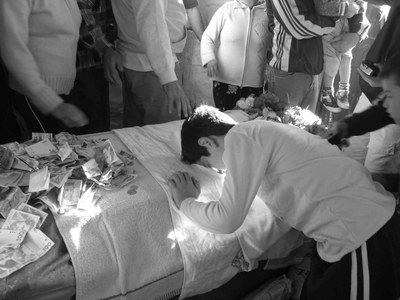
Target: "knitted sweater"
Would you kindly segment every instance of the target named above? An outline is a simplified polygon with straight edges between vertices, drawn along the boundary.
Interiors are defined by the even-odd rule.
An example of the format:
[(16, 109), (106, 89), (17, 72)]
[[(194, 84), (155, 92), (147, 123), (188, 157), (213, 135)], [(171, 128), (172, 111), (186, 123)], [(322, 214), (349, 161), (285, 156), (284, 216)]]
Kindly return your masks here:
[(0, 1), (0, 47), (1, 57), (10, 74), (10, 87), (15, 90), (27, 96), (42, 113), (49, 113), (64, 101), (59, 96), (59, 94), (68, 94), (72, 88), (76, 73), (75, 67), (77, 44), (79, 36), (79, 28), (81, 21), (81, 16), (76, 0), (14, 0), (10, 1)]

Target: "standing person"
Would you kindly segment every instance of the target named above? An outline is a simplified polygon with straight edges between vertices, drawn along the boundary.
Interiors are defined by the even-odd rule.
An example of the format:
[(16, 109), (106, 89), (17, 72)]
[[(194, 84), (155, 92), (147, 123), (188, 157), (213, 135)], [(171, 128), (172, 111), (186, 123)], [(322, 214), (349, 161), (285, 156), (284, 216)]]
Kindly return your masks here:
[[(269, 4), (268, 9), (274, 15), (274, 23), (272, 27), (274, 32), (272, 53), (273, 57), (269, 64), (266, 74), (267, 89), (274, 93), (283, 101), (287, 102), (292, 106), (299, 106), (315, 112), (319, 93), (320, 92), (318, 75), (323, 71), (323, 54), (322, 36), (330, 33), (334, 29), (335, 23), (335, 18), (317, 15), (313, 1), (295, 0), (272, 0), (266, 4)], [(358, 36), (364, 32), (365, 28), (362, 24), (359, 19), (355, 18), (355, 25), (350, 25), (350, 31)]]
[(204, 31), (203, 14), (205, 13), (200, 11), (198, 0), (184, 0), (183, 3), (186, 10), (188, 21), (188, 27), (186, 44), (182, 52), (177, 55), (180, 64), (181, 72), (181, 78), (180, 79), (185, 93), (189, 99), (192, 107), (196, 107), (202, 104), (208, 104), (213, 105), (214, 102), (212, 96), (212, 84), (207, 77), (206, 70), (202, 67), (200, 55), (200, 41)]
[(0, 1), (0, 49), (1, 57), (9, 73), (9, 86), (16, 92), (12, 103), (26, 123), (30, 131), (55, 133), (75, 127), (80, 127), (89, 123), (86, 114), (76, 106), (65, 101), (73, 86), (76, 74), (76, 56), (81, 16), (76, 0), (64, 0), (60, 1), (46, 0), (14, 0), (12, 1)]
[(266, 6), (264, 1), (260, 3), (258, 0), (235, 0), (226, 3), (216, 11), (204, 33), (201, 42), (201, 53), (203, 66), (207, 68), (207, 74), (213, 81), (213, 93), (215, 106), (223, 110), (228, 110), (234, 108), (238, 100), (242, 97), (247, 97), (252, 94), (258, 96), (262, 93), (264, 72), (267, 55), (267, 45), (268, 19), (265, 13)]
[[(123, 118), (123, 126), (140, 126), (148, 124), (162, 123), (186, 117), (190, 113), (191, 109), (189, 101), (177, 79), (180, 71), (176, 54), (182, 52), (186, 41), (186, 15), (184, 6), (177, 0), (156, 0), (152, 1), (130, 0), (112, 0), (113, 11), (118, 25), (118, 32), (117, 49), (122, 58), (123, 72), (121, 73), (123, 85), (123, 103), (124, 107)], [(114, 69), (116, 65), (109, 65), (107, 69)]]
[(319, 137), (287, 124), (258, 120), (236, 124), (228, 116), (214, 108), (204, 106), (199, 108), (181, 125), (182, 161), (225, 171), (224, 183), (219, 201), (203, 202), (196, 201), (201, 189), (198, 181), (188, 173), (175, 173), (168, 181), (173, 199), (178, 209), (199, 227), (212, 232), (231, 233), (237, 230), (243, 222), (256, 195), (262, 199), (275, 216), (314, 241), (309, 274), (303, 289), (301, 299), (316, 300), (348, 300), (352, 299), (397, 300), (400, 295), (400, 216), (395, 211), (395, 198), (379, 184), (373, 181), (368, 171), (361, 164), (345, 155), (338, 149)]
[(114, 49), (114, 42), (117, 36), (117, 26), (113, 14), (110, 0), (77, 0), (82, 16), (82, 21), (80, 29), (80, 35), (77, 54), (77, 74), (71, 94), (71, 101), (85, 112), (89, 119), (89, 124), (72, 132), (82, 134), (108, 131), (110, 127), (109, 86), (104, 74), (103, 57), (106, 55), (108, 59), (113, 56), (117, 55)]
[[(330, 34), (323, 36), (324, 64), (322, 82), (322, 88), (320, 100), (324, 107), (328, 110), (334, 113), (338, 113), (343, 109), (348, 110), (350, 106), (348, 99), (350, 87), (350, 82), (352, 51), (354, 47), (342, 53), (338, 51), (332, 46), (331, 41), (334, 41), (336, 37), (343, 33), (349, 32), (349, 24), (348, 19), (359, 13), (365, 13), (366, 9), (366, 3), (362, 1), (352, 2), (353, 1), (346, 2), (339, 0), (314, 0), (317, 13), (321, 15), (339, 17), (336, 23), (335, 28)], [(337, 92), (335, 94), (334, 81), (338, 73), (340, 80)], [(367, 30), (365, 30), (362, 39), (366, 36)]]
[[(371, 132), (366, 156), (364, 164), (373, 175), (374, 179), (382, 181), (389, 189), (393, 180), (388, 181), (387, 178), (396, 177), (400, 171), (400, 166), (394, 162), (399, 160), (400, 148), (400, 127), (393, 124), (394, 122), (387, 112), (384, 106), (385, 95), (383, 93), (381, 81), (379, 77), (370, 76), (359, 70), (360, 76), (360, 86), (362, 91), (370, 101), (375, 103), (371, 107), (361, 112), (347, 116), (338, 122), (334, 123), (327, 135), (331, 143), (340, 145), (343, 140), (352, 136), (356, 136)], [(366, 56), (366, 60), (372, 62), (377, 67), (384, 65), (387, 69), (391, 63), (387, 63), (400, 52), (400, 0), (368, 0), (367, 2), (377, 5), (390, 5), (391, 7), (387, 20), (377, 36)]]
[[(387, 136), (387, 142), (379, 145), (380, 149), (379, 154), (375, 156), (374, 165), (379, 166), (379, 169), (371, 169), (372, 177), (377, 181), (383, 184), (386, 189), (395, 193), (399, 193), (400, 181), (400, 139), (389, 139), (394, 137), (392, 133), (400, 132), (400, 109), (399, 105), (400, 101), (400, 50), (395, 54), (386, 62), (381, 71), (379, 76), (383, 90), (383, 94), (382, 98), (369, 108), (361, 112), (348, 116), (341, 120), (334, 123), (328, 134), (328, 140), (333, 144), (341, 145), (342, 140), (350, 137), (360, 135), (380, 129), (386, 129)], [(369, 167), (368, 159), (365, 166)]]

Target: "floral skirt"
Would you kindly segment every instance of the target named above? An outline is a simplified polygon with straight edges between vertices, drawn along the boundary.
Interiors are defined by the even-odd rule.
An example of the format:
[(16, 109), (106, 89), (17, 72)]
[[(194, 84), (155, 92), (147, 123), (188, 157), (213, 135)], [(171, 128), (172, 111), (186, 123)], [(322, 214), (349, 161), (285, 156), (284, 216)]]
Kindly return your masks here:
[(236, 102), (241, 98), (246, 98), (252, 94), (255, 96), (259, 96), (263, 91), (262, 87), (242, 87), (234, 85), (224, 83), (215, 81), (213, 83), (213, 94), (215, 105), (218, 108), (222, 111), (232, 109), (236, 106)]

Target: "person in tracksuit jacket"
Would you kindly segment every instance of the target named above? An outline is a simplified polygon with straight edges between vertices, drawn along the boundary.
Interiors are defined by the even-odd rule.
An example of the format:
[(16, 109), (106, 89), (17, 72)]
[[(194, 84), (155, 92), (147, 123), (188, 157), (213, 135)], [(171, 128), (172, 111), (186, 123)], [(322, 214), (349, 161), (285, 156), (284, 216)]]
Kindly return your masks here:
[[(315, 112), (318, 98), (319, 90), (318, 75), (323, 71), (323, 51), (322, 36), (328, 34), (334, 30), (336, 18), (317, 14), (313, 1), (303, 0), (272, 0), (267, 2), (267, 12), (271, 20), (269, 30), (273, 32), (272, 58), (266, 71), (266, 84), (265, 88), (277, 95), (282, 100), (293, 106), (299, 106)], [(359, 42), (369, 24), (364, 13), (359, 13), (349, 19), (350, 34), (344, 37), (339, 49), (342, 53), (344, 45), (349, 49)]]

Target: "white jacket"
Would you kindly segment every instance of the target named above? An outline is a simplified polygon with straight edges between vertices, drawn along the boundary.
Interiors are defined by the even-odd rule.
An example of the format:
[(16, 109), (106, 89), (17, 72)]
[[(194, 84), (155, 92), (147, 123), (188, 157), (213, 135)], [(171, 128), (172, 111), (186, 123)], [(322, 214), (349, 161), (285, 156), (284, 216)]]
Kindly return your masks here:
[(265, 3), (250, 8), (246, 5), (237, 0), (226, 3), (217, 10), (211, 20), (202, 37), (201, 44), (201, 55), (203, 67), (207, 65), (210, 60), (217, 59), (219, 71), (214, 80), (243, 87), (262, 87), (263, 83), (263, 77), (266, 62), (267, 46), (268, 18), (265, 11), (266, 7)]

